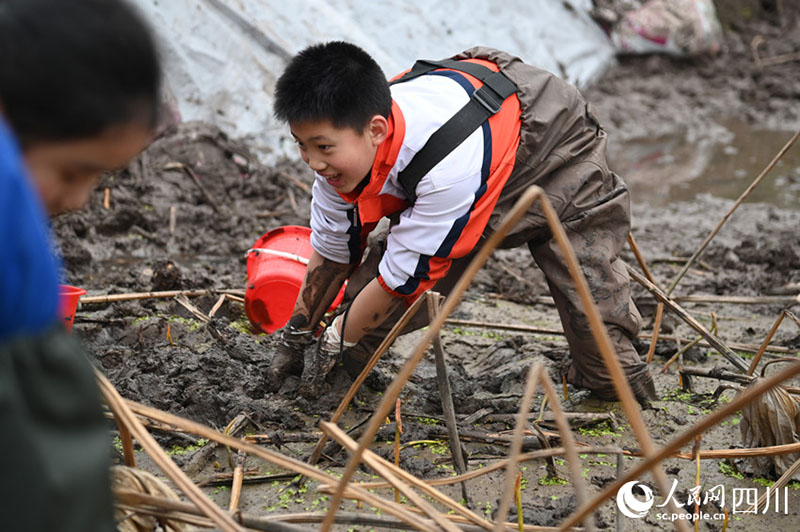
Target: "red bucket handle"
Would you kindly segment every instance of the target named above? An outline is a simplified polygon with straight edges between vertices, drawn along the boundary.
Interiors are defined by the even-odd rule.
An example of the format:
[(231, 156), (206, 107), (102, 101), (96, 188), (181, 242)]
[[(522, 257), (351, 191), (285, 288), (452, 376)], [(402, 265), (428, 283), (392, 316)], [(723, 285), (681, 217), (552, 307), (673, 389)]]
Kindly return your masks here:
[(254, 252), (259, 253), (263, 253), (284, 258), (298, 262), (307, 266), (309, 263), (309, 259), (298, 255), (286, 252), (264, 248), (250, 248), (246, 253), (245, 257), (247, 258), (250, 253)]

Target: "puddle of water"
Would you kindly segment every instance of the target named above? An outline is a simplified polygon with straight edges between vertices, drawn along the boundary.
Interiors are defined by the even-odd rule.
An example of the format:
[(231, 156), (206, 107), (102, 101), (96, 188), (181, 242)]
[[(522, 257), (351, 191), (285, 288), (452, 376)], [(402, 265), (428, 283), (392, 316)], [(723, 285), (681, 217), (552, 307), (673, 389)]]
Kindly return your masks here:
[[(723, 140), (706, 138), (691, 142), (680, 134), (628, 142), (610, 153), (611, 165), (630, 185), (632, 200), (660, 207), (676, 201), (691, 201), (699, 194), (709, 194), (720, 198), (736, 199), (757, 177), (792, 136), (793, 132), (757, 129), (745, 124), (736, 122), (724, 124), (731, 136)], [(800, 203), (800, 142), (787, 151), (779, 162), (749, 196), (746, 202), (765, 202), (784, 208), (797, 208)]]

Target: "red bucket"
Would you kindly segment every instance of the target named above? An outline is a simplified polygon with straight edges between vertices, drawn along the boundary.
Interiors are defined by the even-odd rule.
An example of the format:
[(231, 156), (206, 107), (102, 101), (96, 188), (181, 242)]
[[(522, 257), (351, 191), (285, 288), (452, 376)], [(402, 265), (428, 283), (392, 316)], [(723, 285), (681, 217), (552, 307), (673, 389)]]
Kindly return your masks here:
[(72, 330), (75, 314), (80, 297), (86, 294), (86, 290), (76, 287), (68, 285), (59, 285), (59, 311), (64, 323), (65, 328), (68, 332)]
[[(285, 325), (291, 316), (304, 278), (308, 262), (313, 252), (310, 242), (311, 228), (299, 226), (283, 226), (270, 231), (262, 236), (247, 253), (247, 272), (248, 280), (245, 296), (245, 312), (254, 327), (270, 334)], [(344, 296), (344, 285), (328, 310), (334, 310), (341, 302)]]

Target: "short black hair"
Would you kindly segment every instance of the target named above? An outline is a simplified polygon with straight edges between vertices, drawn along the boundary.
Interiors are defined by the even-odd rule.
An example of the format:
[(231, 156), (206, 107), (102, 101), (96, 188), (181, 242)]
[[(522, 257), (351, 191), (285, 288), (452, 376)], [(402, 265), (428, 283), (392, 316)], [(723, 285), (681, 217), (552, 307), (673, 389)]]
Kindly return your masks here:
[(154, 127), (158, 119), (161, 75), (159, 57), (151, 31), (139, 13), (123, 0), (0, 0), (0, 109), (23, 146), (38, 142), (90, 138), (113, 126), (140, 120), (145, 127)]
[(309, 46), (297, 54), (290, 62), (277, 82), (275, 91), (274, 114), (277, 119), (290, 123), (309, 121), (330, 120), (334, 127), (350, 127), (358, 131), (363, 130), (373, 116), (377, 114), (388, 118), (391, 110), (391, 96), (388, 83), (380, 67), (368, 53), (352, 44), (341, 40)]

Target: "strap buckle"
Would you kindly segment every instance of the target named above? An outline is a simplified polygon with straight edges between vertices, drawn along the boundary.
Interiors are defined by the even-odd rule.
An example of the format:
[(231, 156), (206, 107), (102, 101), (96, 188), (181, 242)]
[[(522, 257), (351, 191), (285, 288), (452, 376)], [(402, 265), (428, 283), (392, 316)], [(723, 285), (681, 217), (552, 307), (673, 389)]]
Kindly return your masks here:
[(493, 90), (489, 89), (487, 85), (483, 85), (482, 87), (474, 92), (472, 97), (492, 115), (500, 111), (503, 101), (496, 97), (496, 94)]

